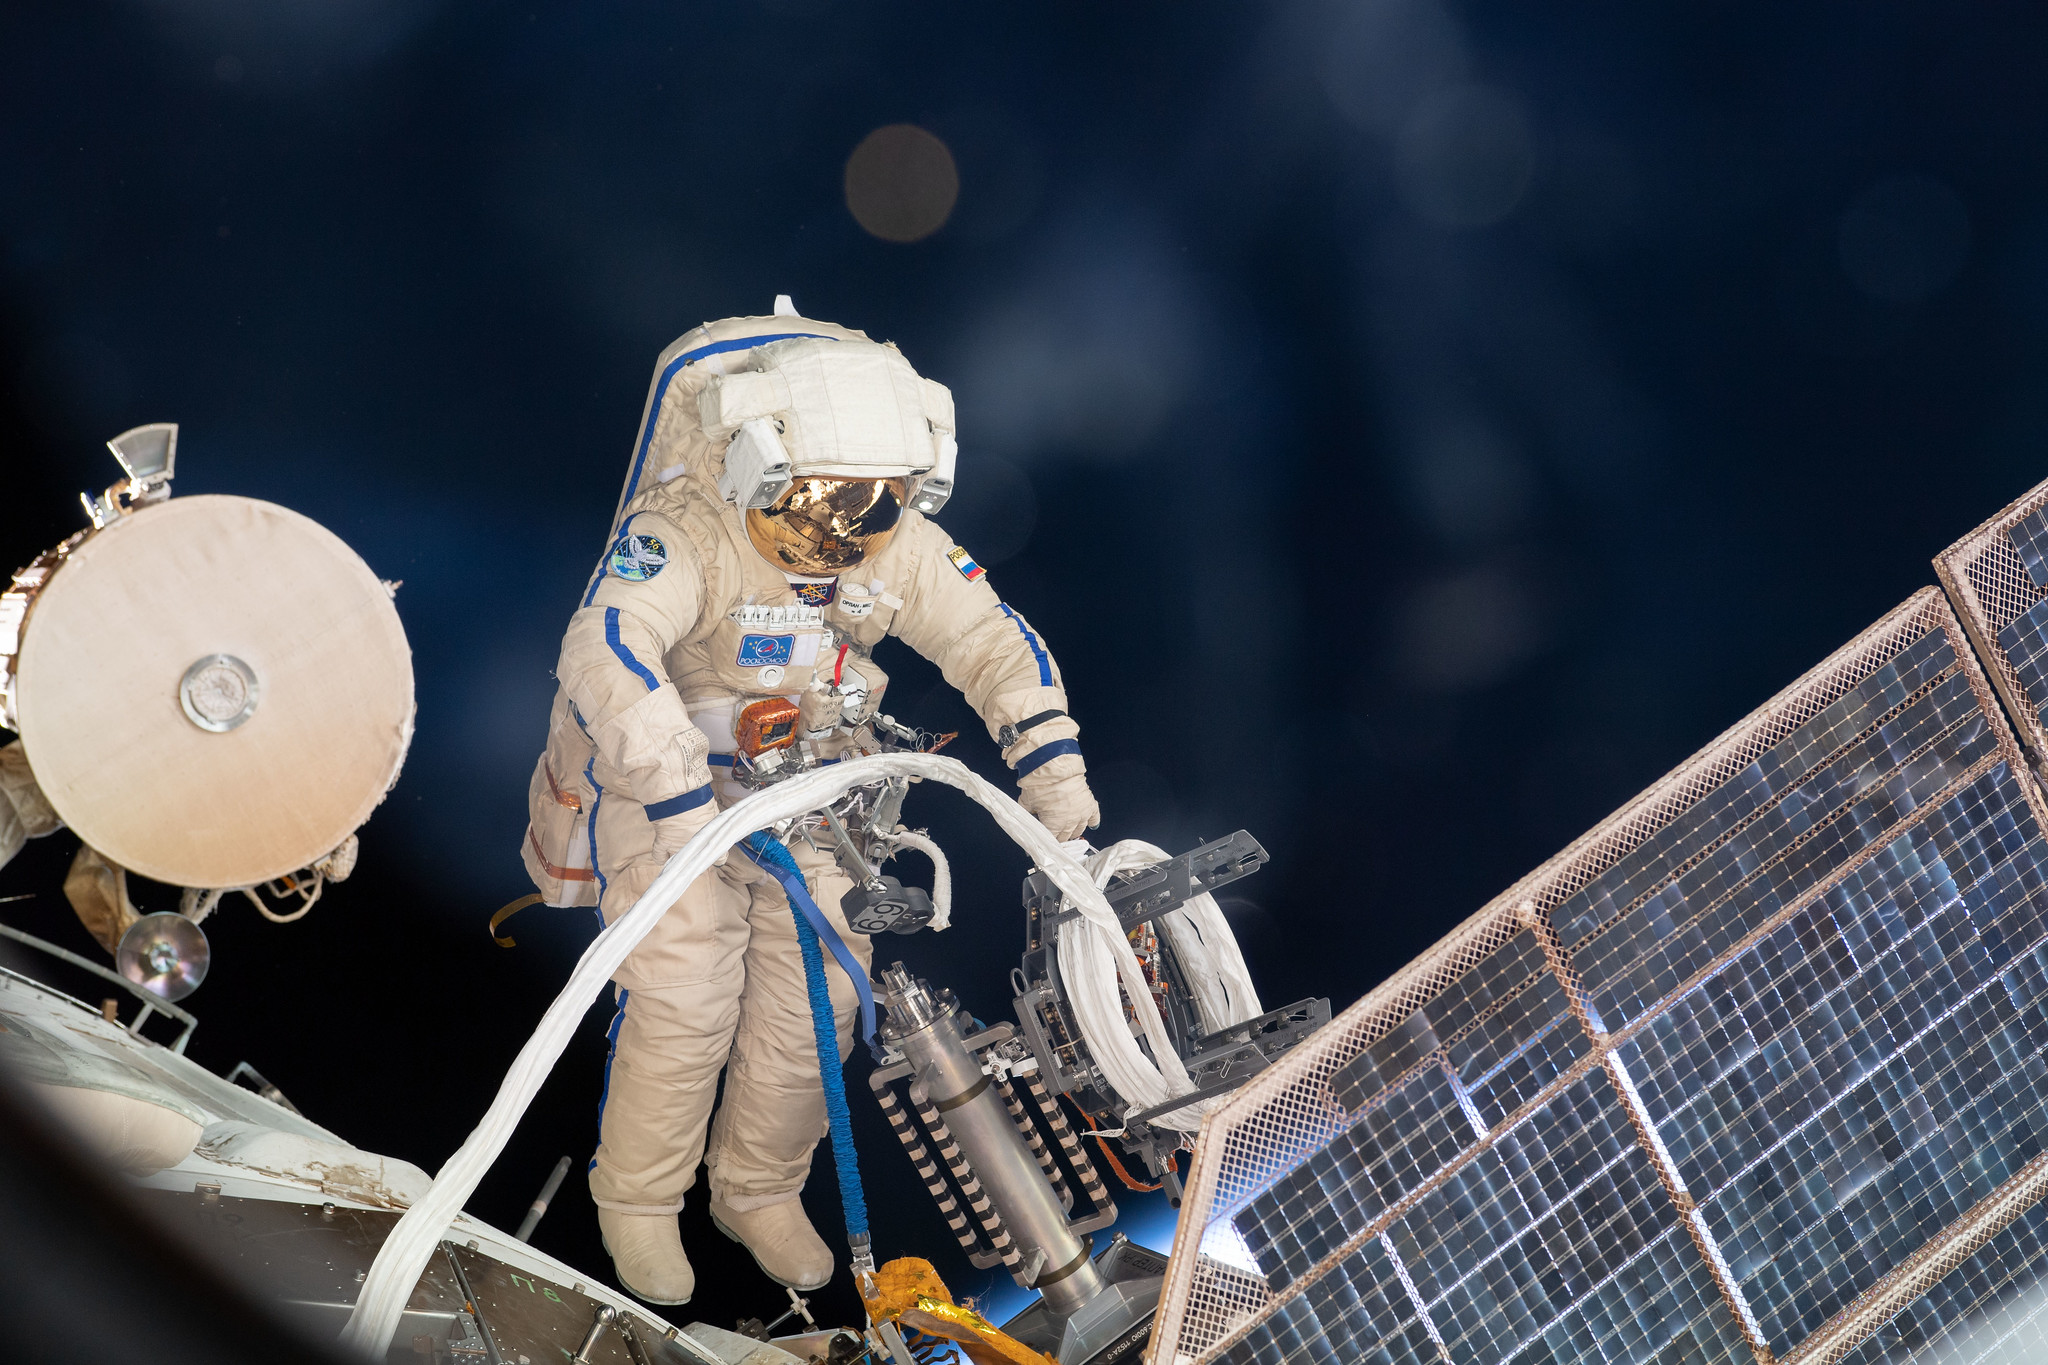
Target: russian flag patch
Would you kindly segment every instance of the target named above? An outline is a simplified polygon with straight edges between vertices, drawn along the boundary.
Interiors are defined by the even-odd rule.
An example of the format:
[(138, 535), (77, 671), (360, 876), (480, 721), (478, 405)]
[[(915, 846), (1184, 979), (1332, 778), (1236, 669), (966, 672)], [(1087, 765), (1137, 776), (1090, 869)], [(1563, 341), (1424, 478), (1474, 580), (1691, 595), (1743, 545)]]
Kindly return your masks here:
[(977, 581), (985, 576), (985, 569), (977, 563), (964, 548), (956, 545), (948, 551), (947, 557), (963, 577), (970, 581)]

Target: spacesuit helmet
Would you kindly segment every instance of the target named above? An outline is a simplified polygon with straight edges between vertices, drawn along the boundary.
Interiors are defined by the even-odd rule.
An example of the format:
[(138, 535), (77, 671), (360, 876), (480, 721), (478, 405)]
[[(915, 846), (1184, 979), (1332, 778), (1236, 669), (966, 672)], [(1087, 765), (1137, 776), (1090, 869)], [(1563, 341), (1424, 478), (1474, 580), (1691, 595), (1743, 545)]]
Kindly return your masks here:
[(946, 387), (920, 376), (894, 347), (858, 336), (811, 336), (776, 339), (748, 350), (733, 368), (706, 379), (698, 395), (699, 413), (717, 468), (718, 492), (742, 517), (748, 540), (766, 560), (787, 572), (807, 576), (835, 576), (871, 558), (888, 544), (908, 507), (927, 514), (940, 510), (951, 491), (956, 450), (952, 398)]
[(899, 523), (905, 496), (906, 478), (852, 479), (813, 476), (793, 479), (788, 490), (768, 508), (748, 508), (743, 515), (748, 538), (760, 555), (788, 572), (810, 576), (831, 576), (854, 567), (875, 555), (891, 540)]

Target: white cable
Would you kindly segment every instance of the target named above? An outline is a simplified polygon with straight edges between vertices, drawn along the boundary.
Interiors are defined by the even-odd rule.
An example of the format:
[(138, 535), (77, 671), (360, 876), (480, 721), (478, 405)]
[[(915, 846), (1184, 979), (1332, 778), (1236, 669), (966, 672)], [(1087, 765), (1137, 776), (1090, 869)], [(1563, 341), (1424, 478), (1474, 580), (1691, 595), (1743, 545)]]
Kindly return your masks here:
[[(1154, 1040), (1150, 1059), (1136, 1046), (1125, 1011), (1127, 1000), (1147, 1028), (1159, 1014), (1148, 987), (1130, 988), (1121, 958), (1135, 959), (1120, 925), (1114, 932), (1114, 947), (1091, 919), (1063, 922), (1056, 940), (1061, 977), (1083, 1039), (1110, 1087), (1137, 1110), (1154, 1108), (1194, 1088), (1175, 1050)], [(1160, 920), (1185, 968), (1206, 1032), (1262, 1013), (1235, 939), (1212, 897), (1203, 894), (1187, 903), (1192, 915), (1175, 910)], [(1086, 864), (1098, 889), (1118, 873), (1167, 861), (1165, 852), (1144, 841), (1125, 840), (1087, 857)], [(1155, 1126), (1190, 1132), (1198, 1129), (1204, 1116), (1227, 1097), (1219, 1096), (1148, 1119)]]
[(942, 931), (950, 926), (950, 910), (951, 894), (949, 865), (946, 856), (936, 843), (919, 831), (899, 830), (885, 837), (891, 845), (898, 848), (908, 848), (925, 854), (933, 864), (934, 874), (932, 897), (934, 908), (934, 915), (928, 926), (932, 931)]
[[(1158, 923), (1174, 947), (1195, 998), (1204, 1032), (1213, 1032), (1264, 1013), (1234, 935), (1212, 896), (1203, 892), (1161, 918)], [(1105, 886), (1114, 875), (1168, 862), (1170, 855), (1153, 844), (1135, 839), (1119, 841), (1085, 861), (1098, 886)]]
[(246, 896), (264, 918), (275, 923), (291, 923), (303, 918), (320, 898), (324, 885), (325, 877), (315, 872), (311, 892), (299, 891), (303, 903), (300, 908), (287, 914), (281, 914), (270, 910), (253, 887), (241, 888), (241, 893)]
[[(1167, 1081), (1184, 1093), (1191, 1088), (1117, 918), (1090, 877), (1022, 806), (955, 760), (923, 754), (888, 754), (852, 759), (790, 779), (744, 799), (719, 814), (671, 859), (638, 901), (594, 938), (511, 1066), (484, 1117), (438, 1173), (429, 1191), (402, 1216), (380, 1248), (340, 1338), (345, 1348), (374, 1360), (385, 1356), (414, 1287), (446, 1231), (501, 1150), (599, 992), (690, 883), (741, 838), (780, 820), (819, 809), (846, 791), (896, 776), (930, 779), (958, 788), (988, 810), (1000, 828), (1028, 853), (1083, 917), (1062, 926), (1063, 934), (1085, 924), (1109, 951), (1136, 1009), (1155, 1056), (1169, 1059)], [(1110, 1066), (1125, 1067), (1131, 1057), (1153, 1072), (1126, 1026)]]

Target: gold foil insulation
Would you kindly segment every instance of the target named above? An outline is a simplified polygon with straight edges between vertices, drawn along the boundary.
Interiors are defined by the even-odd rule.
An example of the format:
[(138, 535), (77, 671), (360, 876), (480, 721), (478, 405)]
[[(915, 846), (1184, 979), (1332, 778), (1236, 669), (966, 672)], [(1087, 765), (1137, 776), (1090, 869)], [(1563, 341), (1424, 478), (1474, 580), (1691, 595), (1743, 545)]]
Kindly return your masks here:
[(740, 711), (735, 723), (735, 737), (737, 750), (749, 757), (756, 757), (767, 751), (790, 747), (796, 740), (796, 728), (800, 712), (797, 704), (783, 697), (771, 697), (754, 702)]
[(895, 1322), (900, 1326), (959, 1343), (975, 1365), (1057, 1365), (1053, 1359), (1008, 1336), (970, 1308), (957, 1305), (932, 1265), (921, 1258), (902, 1258), (883, 1264), (863, 1286), (863, 1299), (872, 1321)]

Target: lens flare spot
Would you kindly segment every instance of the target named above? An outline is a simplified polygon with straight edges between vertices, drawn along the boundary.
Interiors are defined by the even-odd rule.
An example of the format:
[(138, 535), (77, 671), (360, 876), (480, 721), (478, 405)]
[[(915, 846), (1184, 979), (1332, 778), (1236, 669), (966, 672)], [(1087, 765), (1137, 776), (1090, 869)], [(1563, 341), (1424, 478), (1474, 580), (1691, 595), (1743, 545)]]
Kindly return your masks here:
[(946, 144), (928, 130), (909, 124), (892, 124), (874, 130), (857, 145), (846, 163), (844, 185), (847, 207), (863, 229), (886, 242), (911, 243), (932, 235), (947, 222), (959, 196), (959, 176), (953, 157)]

